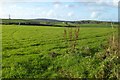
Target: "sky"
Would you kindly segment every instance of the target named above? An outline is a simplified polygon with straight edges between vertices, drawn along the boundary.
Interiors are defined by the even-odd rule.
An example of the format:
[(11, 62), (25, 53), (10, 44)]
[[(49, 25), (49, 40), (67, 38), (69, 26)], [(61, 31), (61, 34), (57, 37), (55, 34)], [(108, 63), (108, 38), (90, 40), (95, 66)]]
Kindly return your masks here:
[(43, 18), (52, 19), (65, 20), (70, 21), (87, 20), (94, 20), (111, 21), (118, 21), (118, 1), (120, 0), (65, 0), (67, 1), (61, 0), (43, 0), (45, 1), (37, 0), (6, 0), (2, 0), (0, 3), (0, 18), (9, 18), (9, 14), (12, 19), (30, 19)]

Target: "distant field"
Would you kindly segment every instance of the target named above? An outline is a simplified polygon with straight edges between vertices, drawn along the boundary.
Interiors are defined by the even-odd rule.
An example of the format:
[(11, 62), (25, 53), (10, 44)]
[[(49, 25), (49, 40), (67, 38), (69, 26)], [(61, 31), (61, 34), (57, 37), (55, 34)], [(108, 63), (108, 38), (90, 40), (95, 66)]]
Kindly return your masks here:
[[(93, 78), (96, 76), (100, 77), (101, 76), (99, 72), (103, 69), (102, 64), (107, 60), (109, 60), (109, 58), (105, 59), (106, 60), (97, 58), (98, 56), (103, 55), (107, 46), (107, 42), (109, 38), (112, 34), (112, 32), (116, 32), (118, 30), (114, 29), (114, 30), (109, 27), (89, 27), (82, 27), (80, 28), (79, 37), (77, 41), (77, 45), (76, 48), (78, 49), (76, 53), (72, 55), (70, 54), (65, 53), (67, 52), (65, 51), (69, 49), (70, 40), (68, 43), (65, 42), (63, 37), (64, 29), (70, 30), (68, 28), (60, 27), (39, 26), (28, 26), (8, 25), (3, 25), (2, 28), (2, 74), (3, 78), (39, 78), (44, 77), (48, 78), (49, 77), (53, 78), (54, 77), (65, 77), (84, 78), (86, 77)], [(110, 74), (109, 78), (110, 77), (114, 76), (114, 74)], [(56, 56), (54, 57), (51, 55), (55, 54)], [(87, 47), (90, 50), (86, 50)]]
[(111, 23), (113, 23), (115, 26), (118, 25), (118, 22), (114, 22), (100, 21), (88, 20), (74, 21), (65, 21), (50, 19), (2, 19), (2, 24), (5, 25), (12, 25), (10, 24), (15, 25), (30, 25), (45, 26), (60, 27), (66, 27), (64, 26), (69, 27), (76, 27), (74, 26), (83, 27), (111, 27)]

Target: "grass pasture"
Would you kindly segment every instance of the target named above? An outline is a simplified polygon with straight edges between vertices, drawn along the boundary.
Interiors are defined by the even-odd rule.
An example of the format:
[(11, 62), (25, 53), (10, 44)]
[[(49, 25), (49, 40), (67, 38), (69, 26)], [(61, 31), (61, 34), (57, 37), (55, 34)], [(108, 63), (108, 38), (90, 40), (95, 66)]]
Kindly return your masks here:
[[(110, 78), (116, 76), (116, 73), (113, 72), (116, 67), (114, 64), (110, 70), (112, 72), (107, 75), (106, 76), (102, 74), (102, 71), (107, 68), (102, 66), (102, 65), (107, 63), (111, 58), (104, 58), (106, 59), (101, 58), (104, 54), (107, 46), (107, 42), (113, 31), (116, 32), (116, 28), (114, 30), (109, 27), (101, 27), (103, 28), (97, 27), (82, 27), (80, 28), (79, 37), (77, 41), (76, 52), (72, 54), (68, 54), (65, 50), (69, 50), (69, 46), (70, 42), (68, 36), (67, 39), (67, 43), (65, 42), (63, 37), (64, 31), (64, 29), (69, 30), (68, 28), (60, 27), (39, 26), (29, 26), (9, 25), (3, 25), (2, 28), (2, 77), (5, 78), (39, 78), (43, 77), (48, 78), (60, 77), (77, 78), (84, 78), (89, 77), (87, 78), (104, 77)], [(116, 56), (112, 55), (112, 58), (116, 58)]]

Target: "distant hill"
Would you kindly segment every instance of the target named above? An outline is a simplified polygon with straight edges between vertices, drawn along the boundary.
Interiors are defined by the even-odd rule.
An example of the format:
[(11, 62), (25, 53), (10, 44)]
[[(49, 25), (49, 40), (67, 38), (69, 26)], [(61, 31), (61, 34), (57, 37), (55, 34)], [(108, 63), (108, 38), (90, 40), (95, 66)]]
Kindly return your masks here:
[(66, 22), (64, 21), (53, 19), (31, 19), (33, 20), (42, 21), (53, 22)]
[[(78, 26), (79, 28), (80, 25), (87, 24), (110, 24), (111, 22), (106, 21), (102, 21), (88, 20), (74, 21), (65, 21), (53, 19), (42, 19), (36, 18), (38, 19), (2, 19), (2, 23), (0, 23), (0, 24), (9, 25), (13, 24), (16, 25), (33, 25), (48, 26), (53, 26), (68, 27), (73, 27)], [(118, 24), (117, 22), (113, 22), (111, 23)]]

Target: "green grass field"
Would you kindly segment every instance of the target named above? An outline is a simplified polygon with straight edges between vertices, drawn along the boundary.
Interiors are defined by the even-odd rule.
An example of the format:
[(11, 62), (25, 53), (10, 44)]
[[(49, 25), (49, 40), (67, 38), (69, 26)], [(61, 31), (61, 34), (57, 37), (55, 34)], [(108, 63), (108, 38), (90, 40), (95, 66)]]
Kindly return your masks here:
[[(103, 66), (104, 63), (104, 65), (111, 60), (111, 57), (116, 58), (117, 57), (113, 55), (107, 58), (103, 59), (102, 57), (104, 54), (108, 44), (108, 40), (109, 38), (112, 34), (112, 32), (116, 32), (116, 28), (114, 30), (109, 27), (101, 27), (103, 28), (97, 27), (99, 28), (91, 27), (82, 27), (80, 28), (79, 37), (77, 41), (77, 45), (76, 47), (77, 49), (75, 53), (68, 54), (66, 51), (70, 48), (69, 46), (72, 41), (69, 41), (69, 38), (67, 39), (68, 41), (67, 43), (65, 42), (63, 37), (64, 33), (64, 29), (70, 30), (68, 28), (60, 27), (39, 26), (28, 26), (8, 25), (3, 25), (2, 28), (2, 77), (5, 78), (42, 78), (40, 77), (49, 78), (59, 77), (78, 78), (87, 78), (85, 77), (92, 78), (104, 76), (102, 77), (106, 76), (101, 73), (103, 72), (102, 71), (107, 68)], [(107, 77), (111, 78), (116, 76), (116, 74), (113, 70), (117, 67), (113, 65), (110, 69), (111, 73), (108, 74)]]

